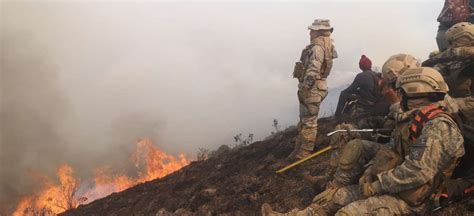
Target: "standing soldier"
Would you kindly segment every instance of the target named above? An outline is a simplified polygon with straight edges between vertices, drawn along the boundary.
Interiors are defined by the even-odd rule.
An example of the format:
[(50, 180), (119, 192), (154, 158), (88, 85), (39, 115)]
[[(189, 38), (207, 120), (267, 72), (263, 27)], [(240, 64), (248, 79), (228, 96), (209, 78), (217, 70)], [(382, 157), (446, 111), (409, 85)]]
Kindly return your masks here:
[(320, 105), (328, 93), (326, 79), (329, 75), (333, 64), (333, 60), (337, 55), (331, 40), (330, 36), (334, 29), (330, 25), (329, 20), (321, 19), (316, 19), (309, 28), (311, 44), (306, 47), (302, 52), (299, 63), (297, 62), (293, 73), (293, 77), (299, 79), (299, 84), (298, 97), (300, 105), (300, 120), (298, 124), (298, 136), (296, 140), (295, 150), (289, 155), (289, 159), (300, 159), (310, 155), (313, 149), (316, 138), (317, 130), (317, 121)]

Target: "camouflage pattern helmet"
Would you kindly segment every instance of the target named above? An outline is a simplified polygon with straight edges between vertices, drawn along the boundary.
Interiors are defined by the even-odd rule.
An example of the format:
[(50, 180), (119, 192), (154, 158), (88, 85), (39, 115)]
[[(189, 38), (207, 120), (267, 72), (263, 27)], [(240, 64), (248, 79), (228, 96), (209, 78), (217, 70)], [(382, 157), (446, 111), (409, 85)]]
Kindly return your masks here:
[(407, 69), (420, 67), (420, 64), (418, 60), (414, 57), (410, 55), (406, 54), (397, 54), (392, 56), (384, 63), (384, 64), (382, 68), (382, 77), (387, 83), (391, 83), (396, 82), (397, 78), (407, 70)]
[(397, 80), (396, 87), (401, 89), (405, 92), (408, 97), (412, 97), (423, 96), (429, 93), (442, 93), (446, 94), (449, 90), (448, 86), (445, 81), (442, 75), (438, 71), (433, 68), (427, 67), (420, 67), (406, 70)]
[(309, 26), (308, 27), (309, 30), (316, 30), (314, 31), (323, 30), (330, 30), (328, 31), (333, 32), (333, 27), (330, 26), (330, 21), (327, 19), (315, 19), (313, 23)]
[(461, 38), (465, 37), (470, 41), (474, 41), (474, 25), (468, 22), (461, 22), (454, 25), (445, 32), (446, 40), (451, 44)]

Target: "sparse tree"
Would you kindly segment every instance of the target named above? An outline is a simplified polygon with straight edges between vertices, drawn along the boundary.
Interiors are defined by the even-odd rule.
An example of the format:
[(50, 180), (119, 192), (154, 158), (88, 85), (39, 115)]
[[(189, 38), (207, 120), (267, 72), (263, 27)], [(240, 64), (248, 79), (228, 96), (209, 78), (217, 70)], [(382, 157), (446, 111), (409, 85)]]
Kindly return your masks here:
[(277, 133), (280, 132), (281, 128), (281, 125), (280, 127), (278, 119), (273, 119), (273, 123), (272, 126), (274, 129), (274, 131), (270, 133), (272, 134), (272, 135)]
[(249, 133), (247, 138), (243, 139), (242, 137), (242, 133), (240, 133), (233, 137), (234, 138), (235, 146), (236, 148), (245, 146), (251, 144), (253, 141), (254, 135), (253, 133)]
[(205, 148), (199, 148), (197, 155), (197, 160), (199, 161), (203, 161), (208, 159), (209, 158), (209, 154), (210, 150)]

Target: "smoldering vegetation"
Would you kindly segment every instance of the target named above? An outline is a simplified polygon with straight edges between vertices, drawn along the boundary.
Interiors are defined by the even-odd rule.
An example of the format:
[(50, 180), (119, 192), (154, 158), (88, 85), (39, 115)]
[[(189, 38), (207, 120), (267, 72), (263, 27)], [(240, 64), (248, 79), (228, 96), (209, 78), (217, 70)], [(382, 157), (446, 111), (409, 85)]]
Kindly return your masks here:
[(296, 80), (290, 78), (294, 62), (308, 41), (306, 26), (317, 16), (330, 18), (336, 29), (333, 36), (339, 55), (329, 82), (330, 94), (323, 104), (322, 115), (329, 115), (334, 110), (339, 90), (349, 83), (358, 70), (357, 63), (361, 54), (367, 54), (378, 67), (391, 54), (406, 52), (424, 59), (435, 46), (436, 16), (443, 2), (364, 2), (264, 3), (183, 3), (140, 2), (134, 3), (102, 2), (73, 2), (1, 1), (1, 91), (0, 198), (0, 212), (8, 212), (21, 196), (35, 191), (37, 173), (52, 177), (59, 164), (67, 163), (75, 168), (76, 175), (83, 179), (90, 177), (95, 167), (108, 164), (126, 172), (129, 168), (128, 157), (136, 140), (145, 137), (153, 139), (164, 151), (174, 154), (181, 152), (194, 156), (199, 147), (216, 148), (222, 144), (232, 143), (232, 137), (238, 133), (254, 133), (256, 141), (270, 134), (272, 119), (277, 118), (283, 127), (295, 124), (297, 120)]

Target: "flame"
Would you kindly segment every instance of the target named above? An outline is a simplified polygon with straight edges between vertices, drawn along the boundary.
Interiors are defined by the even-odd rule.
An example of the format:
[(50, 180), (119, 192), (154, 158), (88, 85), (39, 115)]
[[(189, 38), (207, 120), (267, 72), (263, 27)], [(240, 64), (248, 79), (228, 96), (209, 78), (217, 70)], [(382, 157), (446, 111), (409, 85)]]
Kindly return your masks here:
[(115, 174), (112, 168), (105, 166), (96, 169), (93, 181), (93, 185), (88, 187), (81, 183), (80, 180), (73, 176), (73, 169), (68, 165), (62, 165), (58, 168), (57, 175), (59, 179), (59, 183), (54, 184), (50, 179), (45, 177), (41, 182), (42, 186), (40, 192), (29, 196), (23, 197), (17, 205), (14, 216), (29, 215), (55, 215), (82, 204), (88, 203), (100, 198), (102, 198), (114, 192), (118, 192), (134, 186), (154, 179), (163, 177), (189, 164), (190, 162), (183, 153), (177, 157), (167, 154), (156, 147), (150, 139), (142, 139), (136, 143), (136, 148), (134, 152), (131, 156), (131, 159), (137, 169), (137, 176), (132, 177), (122, 174)]

